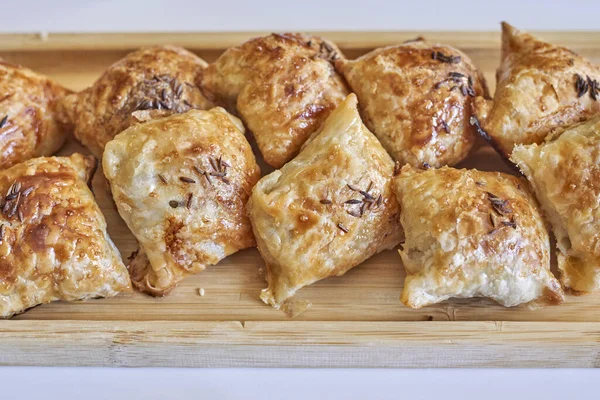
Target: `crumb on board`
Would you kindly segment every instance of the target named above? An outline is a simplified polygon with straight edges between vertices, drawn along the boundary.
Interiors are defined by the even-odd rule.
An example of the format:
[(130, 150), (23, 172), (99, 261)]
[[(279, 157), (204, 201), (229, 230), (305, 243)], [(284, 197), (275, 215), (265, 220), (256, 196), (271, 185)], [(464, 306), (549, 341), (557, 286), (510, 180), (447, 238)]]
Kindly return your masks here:
[(44, 31), (40, 31), (42, 32), (39, 32), (39, 36), (40, 40), (44, 42), (48, 40), (48, 32)]
[(203, 288), (199, 288), (198, 291), (199, 296), (203, 297), (205, 294), (205, 289)]

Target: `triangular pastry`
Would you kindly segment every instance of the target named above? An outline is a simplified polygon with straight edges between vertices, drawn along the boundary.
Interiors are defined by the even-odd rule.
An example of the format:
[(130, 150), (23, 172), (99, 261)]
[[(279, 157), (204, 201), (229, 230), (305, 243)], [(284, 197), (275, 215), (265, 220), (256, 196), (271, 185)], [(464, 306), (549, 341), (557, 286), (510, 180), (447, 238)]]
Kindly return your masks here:
[(557, 137), (549, 137), (546, 142), (539, 145), (517, 145), (510, 158), (528, 178), (552, 226), (557, 241), (560, 278), (564, 286), (577, 291), (595, 291), (600, 289), (600, 116), (587, 122), (571, 127)]
[(67, 96), (59, 104), (62, 121), (73, 125), (75, 137), (93, 153), (97, 158), (101, 158), (105, 144), (117, 134), (129, 126), (139, 121), (187, 111), (191, 109), (207, 109), (213, 107), (195, 84), (198, 76), (207, 65), (205, 61), (185, 49), (173, 46), (160, 46), (141, 49), (131, 53), (122, 59), (111, 65), (95, 83), (84, 91)]
[(479, 97), (475, 102), (475, 111), (476, 117), (472, 122), (505, 158), (509, 157), (515, 145), (522, 144), (542, 143), (547, 135), (559, 132), (570, 125), (580, 122), (600, 112), (600, 68), (566, 48), (547, 43), (515, 28), (504, 22), (502, 26), (502, 60), (497, 72), (497, 84), (493, 102)]
[(321, 131), (308, 141), (298, 156), (283, 167), (262, 178), (255, 187), (247, 206), (259, 250), (266, 264), (268, 288), (261, 293), (262, 300), (277, 308), (301, 288), (328, 277), (341, 275), (380, 251), (393, 248), (401, 239), (401, 231), (398, 223), (399, 209), (391, 188), (394, 163), (376, 138), (363, 124), (358, 113), (356, 96), (352, 94), (327, 118)]
[(118, 251), (106, 232), (106, 222), (88, 186), (97, 164), (94, 157), (74, 154), (69, 157), (34, 158), (0, 172), (0, 317), (7, 317), (24, 311), (36, 305), (58, 300), (70, 301), (100, 297), (110, 297), (130, 290), (131, 286), (129, 276)]
[(48, 78), (22, 67), (0, 62), (0, 170), (34, 157), (52, 155), (63, 145), (68, 133), (68, 127), (59, 121), (57, 110), (57, 101), (70, 92)]
[(250, 224), (244, 207), (252, 188), (260, 177), (260, 172), (240, 121), (221, 108), (215, 108), (209, 111), (194, 110), (134, 125), (122, 132), (106, 145), (103, 160), (103, 168), (119, 213), (138, 241), (140, 248), (129, 264), (130, 273), (135, 286), (142, 291), (156, 296), (166, 294), (188, 275), (202, 271), (206, 266), (214, 265), (227, 256), (255, 244)]
[(400, 253), (407, 274), (400, 300), (409, 307), (418, 308), (453, 298), (486, 297), (508, 307), (535, 300), (548, 303), (562, 303), (564, 295), (560, 285), (549, 269), (551, 257), (549, 234), (537, 204), (524, 179), (497, 172), (484, 172), (446, 167), (438, 169), (419, 169), (405, 165), (393, 182), (401, 209), (401, 220), (406, 239)]
[(468, 56), (453, 47), (430, 44), (421, 38), (411, 42), (377, 49), (354, 60), (338, 60), (335, 65), (342, 73), (358, 98), (360, 111), (366, 126), (375, 134), (392, 157), (403, 165), (408, 162), (415, 167), (424, 164), (436, 167), (456, 164), (465, 158), (473, 146), (477, 133), (470, 124), (472, 99), (476, 96), (487, 96), (487, 88), (483, 77)]
[(256, 38), (224, 52), (202, 75), (202, 87), (206, 95), (216, 103), (239, 115), (253, 135), (265, 162), (278, 169), (297, 154), (305, 141), (313, 134), (348, 93), (345, 83), (333, 66), (333, 61), (342, 57), (342, 53), (331, 41), (307, 35), (286, 33)]

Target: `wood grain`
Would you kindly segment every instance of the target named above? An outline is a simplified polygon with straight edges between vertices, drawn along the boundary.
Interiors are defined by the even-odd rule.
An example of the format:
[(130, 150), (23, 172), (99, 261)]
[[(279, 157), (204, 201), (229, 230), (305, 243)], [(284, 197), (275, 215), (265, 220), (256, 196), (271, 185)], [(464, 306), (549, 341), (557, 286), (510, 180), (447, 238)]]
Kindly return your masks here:
[[(206, 32), (184, 33), (41, 33), (27, 34), (0, 34), (0, 51), (29, 51), (118, 50), (131, 49), (146, 46), (170, 44), (177, 45), (192, 49), (222, 50), (236, 45), (250, 38), (268, 34), (271, 32)], [(420, 36), (424, 36), (433, 41), (460, 45), (463, 49), (474, 48), (490, 48), (497, 50), (500, 25), (497, 32), (467, 32), (445, 31), (419, 32), (413, 31), (391, 32), (341, 32), (337, 31), (309, 32), (315, 35), (324, 36), (337, 43), (341, 49), (369, 49), (402, 42)], [(583, 48), (596, 49), (600, 36), (599, 31), (579, 31), (577, 32), (530, 32), (553, 43), (569, 46), (573, 48)]]
[(43, 328), (36, 321), (14, 321), (0, 324), (0, 365), (50, 365), (54, 366), (87, 365), (122, 366), (255, 367), (513, 367), (600, 367), (599, 355), (600, 323), (581, 324), (561, 323), (548, 324), (531, 322), (385, 322), (358, 323), (348, 322), (240, 322), (236, 321), (212, 322), (113, 322), (109, 324), (93, 321), (83, 324), (79, 321), (53, 321), (44, 323)]
[[(0, 365), (234, 366), (352, 366), (375, 367), (478, 366), (564, 366), (597, 367), (600, 336), (600, 295), (568, 296), (563, 306), (532, 309), (527, 306), (508, 309), (483, 299), (455, 300), (417, 310), (405, 307), (398, 301), (405, 277), (397, 251), (387, 251), (372, 258), (343, 276), (324, 280), (300, 291), (297, 299), (311, 301), (312, 307), (294, 319), (263, 304), (257, 296), (264, 286), (264, 263), (255, 249), (249, 249), (227, 258), (218, 265), (185, 280), (168, 297), (157, 299), (138, 293), (113, 298), (72, 303), (58, 302), (37, 307), (9, 321), (0, 321)], [(44, 41), (33, 35), (0, 36), (0, 56), (48, 75), (71, 89), (80, 90), (91, 84), (104, 69), (131, 49), (143, 45), (172, 43), (187, 46), (209, 62), (214, 60), (224, 49), (258, 33), (234, 33), (230, 34), (201, 34), (51, 35)], [(477, 33), (435, 32), (424, 36), (464, 49), (483, 71), (493, 90), (495, 69), (499, 62), (499, 35), (495, 33)], [(391, 33), (335, 33), (323, 34), (338, 42), (348, 57), (354, 58), (376, 46), (397, 43), (419, 35), (415, 32)], [(107, 219), (111, 236), (126, 259), (136, 247), (135, 240), (119, 217), (106, 189), (106, 183), (100, 171), (93, 180), (94, 192)], [(547, 32), (539, 35), (549, 40), (563, 44), (600, 64), (600, 32), (566, 33)], [(487, 145), (481, 145), (462, 166), (490, 170), (511, 171)], [(61, 154), (85, 150), (71, 140)], [(204, 297), (197, 294), (200, 287), (205, 290)]]

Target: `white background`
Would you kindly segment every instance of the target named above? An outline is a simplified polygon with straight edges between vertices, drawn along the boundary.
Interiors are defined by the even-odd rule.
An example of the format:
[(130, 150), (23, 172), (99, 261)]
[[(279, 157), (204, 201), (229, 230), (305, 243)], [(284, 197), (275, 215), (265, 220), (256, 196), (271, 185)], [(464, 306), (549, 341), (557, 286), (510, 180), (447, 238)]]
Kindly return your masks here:
[(500, 20), (506, 20), (519, 28), (533, 30), (600, 30), (599, 0), (547, 0), (543, 1), (513, 0), (477, 1), (455, 0), (434, 1), (430, 0), (334, 0), (212, 0), (208, 1), (188, 0), (96, 1), (85, 0), (0, 0), (0, 32), (35, 32), (44, 31), (55, 32), (126, 31), (254, 31), (333, 30), (498, 30)]
[[(437, 2), (429, 0), (395, 1), (369, 0), (354, 1), (294, 0), (214, 0), (210, 1), (160, 0), (128, 1), (42, 0), (0, 0), (0, 32), (108, 32), (225, 31), (396, 30), (424, 31), (429, 30), (497, 30), (499, 21), (506, 20), (520, 28), (530, 30), (600, 30), (600, 1), (528, 1), (524, 0), (478, 1), (450, 0)], [(146, 399), (287, 399), (438, 399), (543, 399), (598, 398), (597, 385), (600, 373), (589, 370), (253, 370), (230, 369), (210, 370), (175, 369), (15, 368), (0, 368), (1, 399)]]
[(217, 399), (272, 400), (331, 400), (335, 399), (356, 400), (538, 400), (598, 399), (598, 372), (591, 370), (403, 370), (381, 369), (360, 370), (354, 369), (337, 370), (309, 369), (298, 370), (288, 369), (145, 369), (53, 368), (0, 368), (0, 379), (3, 383), (0, 395), (2, 399), (19, 400), (76, 399), (80, 400), (127, 399), (159, 400), (178, 399), (213, 400)]

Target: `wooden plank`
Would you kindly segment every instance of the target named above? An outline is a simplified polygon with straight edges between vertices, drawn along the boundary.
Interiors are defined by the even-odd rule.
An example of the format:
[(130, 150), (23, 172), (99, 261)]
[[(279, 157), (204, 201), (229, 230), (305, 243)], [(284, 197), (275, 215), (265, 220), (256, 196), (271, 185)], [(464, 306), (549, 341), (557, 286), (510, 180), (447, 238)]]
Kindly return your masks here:
[(89, 365), (137, 367), (146, 366), (197, 367), (515, 367), (600, 367), (598, 355), (600, 332), (600, 323), (559, 323), (551, 324), (524, 322), (454, 322), (398, 323), (390, 322), (357, 324), (350, 322), (183, 322), (173, 323), (169, 321), (139, 322), (112, 321), (108, 323), (71, 321), (52, 321), (44, 323), (45, 329), (41, 331), (40, 324), (34, 321), (2, 321), (0, 325), (0, 365), (49, 365), (56, 366)]
[[(28, 34), (0, 35), (0, 51), (10, 51), (89, 50), (120, 50), (152, 45), (173, 44), (192, 49), (224, 49), (238, 44), (250, 38), (264, 35), (270, 32), (224, 32), (222, 33), (154, 33), (142, 34), (130, 33), (122, 34), (118, 33), (98, 34)], [(336, 42), (340, 47), (349, 48), (371, 48), (409, 40), (421, 34), (416, 32), (311, 32), (315, 34), (325, 36)], [(467, 43), (477, 43), (476, 46), (481, 46), (484, 42), (487, 46), (498, 41), (498, 33), (480, 32), (475, 35), (453, 32), (431, 32), (432, 40), (438, 38), (446, 38), (449, 33), (460, 41)]]
[[(137, 293), (112, 298), (72, 303), (58, 302), (37, 307), (9, 321), (0, 321), (0, 365), (111, 365), (134, 366), (302, 366), (425, 367), (437, 366), (554, 367), (599, 367), (600, 295), (568, 296), (565, 305), (535, 309), (525, 306), (508, 309), (483, 299), (455, 300), (417, 310), (406, 308), (398, 301), (404, 279), (404, 272), (397, 251), (388, 251), (378, 255), (341, 277), (327, 279), (301, 290), (297, 299), (311, 301), (312, 307), (294, 319), (263, 304), (257, 296), (264, 285), (264, 265), (256, 249), (248, 249), (225, 259), (218, 265), (185, 280), (167, 297), (158, 299)], [(0, 35), (0, 56), (48, 75), (71, 89), (80, 90), (92, 84), (105, 68), (134, 48), (142, 45), (171, 43), (186, 46), (211, 63), (226, 48), (258, 33), (199, 34), (51, 35), (43, 42), (32, 35)], [(493, 90), (495, 69), (499, 62), (499, 33), (432, 32), (424, 34), (432, 40), (452, 44), (466, 51), (481, 69)], [(347, 56), (352, 59), (377, 46), (395, 43), (417, 36), (416, 32), (335, 32), (323, 34), (339, 43)], [(109, 232), (125, 259), (136, 248), (135, 240), (116, 212), (102, 175), (98, 172), (93, 181), (94, 191), (108, 222)], [(600, 32), (566, 33), (546, 32), (539, 35), (546, 39), (567, 46), (600, 64)], [(491, 170), (510, 171), (488, 146), (482, 145), (462, 166)], [(71, 140), (61, 154), (85, 150)], [(198, 296), (199, 288), (205, 288), (205, 296)]]
[[(21, 34), (0, 34), (0, 51), (46, 51), (57, 50), (62, 51), (85, 50), (122, 50), (154, 45), (174, 44), (192, 49), (204, 49), (208, 50), (223, 49), (236, 45), (250, 38), (267, 34), (271, 32), (191, 32), (187, 33), (43, 33)], [(316, 35), (324, 36), (336, 42), (342, 49), (365, 49), (400, 43), (418, 36), (425, 36), (432, 41), (447, 43), (460, 43), (463, 48), (490, 48), (497, 49), (499, 44), (499, 28), (497, 32), (449, 32), (437, 31), (421, 32), (409, 31), (387, 32), (309, 32)], [(557, 44), (568, 44), (578, 48), (597, 48), (600, 37), (600, 32), (533, 32), (537, 35)]]

